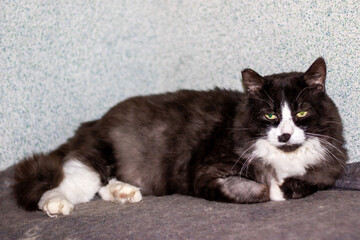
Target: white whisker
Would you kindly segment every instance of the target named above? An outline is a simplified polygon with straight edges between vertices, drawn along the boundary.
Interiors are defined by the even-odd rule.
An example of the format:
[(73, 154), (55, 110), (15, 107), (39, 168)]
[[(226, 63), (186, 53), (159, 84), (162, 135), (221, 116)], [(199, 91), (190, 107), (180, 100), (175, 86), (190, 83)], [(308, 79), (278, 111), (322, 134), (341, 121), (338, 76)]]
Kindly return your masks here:
[[(342, 161), (332, 153), (329, 149), (325, 147), (324, 149), (326, 154), (330, 157), (334, 157), (332, 158), (334, 159), (344, 168), (346, 165), (346, 163)], [(327, 160), (326, 158), (325, 160)]]
[(247, 157), (247, 159), (244, 163), (239, 173), (240, 177), (242, 175), (244, 168), (246, 171), (246, 176), (248, 173), (248, 168), (250, 164), (253, 160), (255, 156), (255, 155), (253, 152), (248, 159)]
[(332, 123), (337, 124), (341, 126), (342, 126), (342, 124), (338, 122), (334, 121), (324, 121), (327, 123)]
[(338, 140), (337, 139), (327, 135), (312, 133), (306, 133), (306, 135), (320, 137), (321, 139), (321, 137), (325, 138), (329, 138), (337, 142), (342, 145), (343, 143)]
[(319, 138), (320, 142), (333, 148), (339, 152), (343, 157), (345, 157), (344, 153), (337, 147), (333, 144), (323, 139)]
[(272, 109), (274, 107), (274, 103), (267, 100), (256, 97), (253, 97), (254, 99), (265, 102), (266, 104), (267, 102), (268, 106), (269, 104)]
[(230, 171), (234, 170), (233, 169), (237, 164), (244, 154), (250, 150), (253, 146), (254, 145), (249, 145), (251, 146), (247, 148), (239, 157), (232, 167)]
[(274, 106), (274, 101), (264, 89), (263, 90), (264, 92), (269, 99)]

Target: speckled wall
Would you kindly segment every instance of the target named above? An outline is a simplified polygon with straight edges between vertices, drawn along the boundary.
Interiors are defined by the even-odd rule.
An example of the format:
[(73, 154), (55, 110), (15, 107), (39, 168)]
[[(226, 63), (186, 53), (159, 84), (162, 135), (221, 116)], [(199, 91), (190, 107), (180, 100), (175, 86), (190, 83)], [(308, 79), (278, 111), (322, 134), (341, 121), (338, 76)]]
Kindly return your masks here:
[(0, 63), (0, 169), (4, 169), (34, 151), (48, 151), (69, 138), (80, 122), (100, 117), (109, 107), (129, 96), (175, 90), (180, 88), (207, 89), (216, 85), (222, 87), (240, 89), (240, 73), (243, 68), (250, 67), (263, 74), (294, 70), (305, 71), (318, 56), (324, 56), (328, 64), (327, 90), (339, 107), (343, 118), (351, 161), (360, 161), (360, 126), (359, 122), (360, 86), (360, 10), (358, 1), (247, 1), (204, 1), (182, 0), (162, 1), (129, 0), (115, 1), (105, 0), (91, 1), (79, 0), (15, 1), (3, 0), (0, 4), (0, 52), (1, 56)]

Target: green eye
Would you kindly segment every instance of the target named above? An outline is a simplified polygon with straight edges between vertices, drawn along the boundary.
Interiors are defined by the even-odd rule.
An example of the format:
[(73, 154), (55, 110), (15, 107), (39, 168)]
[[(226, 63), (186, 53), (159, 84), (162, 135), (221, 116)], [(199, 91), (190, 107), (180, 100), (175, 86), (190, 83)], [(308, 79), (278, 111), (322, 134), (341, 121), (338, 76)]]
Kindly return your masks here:
[(265, 114), (265, 117), (270, 120), (278, 119), (276, 118), (278, 117), (274, 114)]
[(302, 111), (298, 113), (297, 114), (296, 116), (300, 118), (304, 117), (309, 113), (306, 111)]

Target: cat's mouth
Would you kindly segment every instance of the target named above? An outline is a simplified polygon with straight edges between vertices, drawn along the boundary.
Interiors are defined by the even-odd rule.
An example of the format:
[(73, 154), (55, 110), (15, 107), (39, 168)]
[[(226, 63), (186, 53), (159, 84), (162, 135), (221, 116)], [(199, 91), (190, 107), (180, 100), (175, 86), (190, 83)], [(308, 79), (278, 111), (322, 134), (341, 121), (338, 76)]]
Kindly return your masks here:
[(300, 147), (301, 147), (301, 144), (283, 144), (285, 145), (277, 146), (277, 148), (285, 152), (292, 152), (296, 150)]

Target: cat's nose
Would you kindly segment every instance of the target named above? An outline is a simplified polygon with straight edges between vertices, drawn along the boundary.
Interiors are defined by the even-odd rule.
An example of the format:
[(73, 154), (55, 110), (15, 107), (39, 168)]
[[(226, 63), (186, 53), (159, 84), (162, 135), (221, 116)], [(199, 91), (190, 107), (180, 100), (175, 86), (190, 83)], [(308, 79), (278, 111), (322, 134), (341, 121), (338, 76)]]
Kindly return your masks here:
[(285, 143), (285, 142), (289, 141), (290, 137), (291, 139), (291, 134), (287, 133), (285, 133), (279, 136), (278, 137), (279, 142)]
[(280, 129), (282, 134), (291, 134), (289, 135), (293, 134), (295, 125), (294, 124), (292, 121), (289, 121), (287, 120), (280, 123)]

